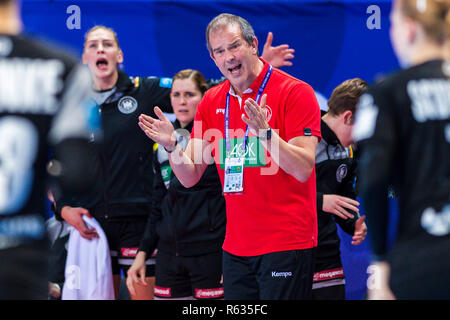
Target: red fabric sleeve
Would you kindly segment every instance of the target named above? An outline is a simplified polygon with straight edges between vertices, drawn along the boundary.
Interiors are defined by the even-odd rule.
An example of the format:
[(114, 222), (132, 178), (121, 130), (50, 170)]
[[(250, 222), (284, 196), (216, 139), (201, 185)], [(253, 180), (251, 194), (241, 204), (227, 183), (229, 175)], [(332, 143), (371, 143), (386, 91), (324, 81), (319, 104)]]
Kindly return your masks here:
[(300, 83), (294, 87), (288, 95), (286, 102), (285, 121), (285, 129), (286, 141), (298, 136), (312, 135), (317, 136), (321, 141), (320, 124), (321, 115), (319, 106), (313, 88), (305, 83)]

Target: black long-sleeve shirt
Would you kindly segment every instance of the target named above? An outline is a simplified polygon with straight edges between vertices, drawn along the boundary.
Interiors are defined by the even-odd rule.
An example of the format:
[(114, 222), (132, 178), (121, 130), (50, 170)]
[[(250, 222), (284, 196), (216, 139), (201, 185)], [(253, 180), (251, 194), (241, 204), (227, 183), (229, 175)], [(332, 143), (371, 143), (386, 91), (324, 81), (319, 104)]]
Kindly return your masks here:
[(91, 214), (95, 217), (108, 215), (110, 217), (146, 216), (151, 208), (153, 178), (154, 174), (152, 169), (153, 155), (153, 141), (148, 138), (138, 125), (138, 118), (141, 113), (155, 117), (154, 106), (158, 106), (165, 112), (173, 112), (170, 101), (171, 78), (143, 77), (130, 78), (124, 72), (119, 71), (119, 76), (116, 86), (106, 92), (99, 92), (95, 94), (104, 135), (99, 139), (94, 135), (91, 140), (91, 150), (94, 159), (92, 164), (97, 174), (96, 178), (97, 182), (89, 192), (82, 196), (74, 196), (65, 195), (57, 201), (57, 212), (60, 213), (61, 208), (66, 205), (74, 207), (79, 206), (89, 209)]
[(46, 188), (48, 155), (52, 149), (57, 154), (60, 169), (55, 174), (64, 192), (80, 192), (91, 179), (89, 162), (86, 161), (88, 150), (87, 146), (90, 129), (88, 118), (85, 113), (85, 103), (90, 91), (90, 79), (89, 72), (77, 63), (75, 59), (64, 52), (21, 35), (0, 35), (1, 50), (0, 57), (0, 250), (45, 237)]
[[(354, 134), (361, 152), (359, 171), (361, 194), (367, 217), (367, 223), (370, 230), (369, 235), (375, 259), (390, 260), (394, 263), (393, 268), (403, 264), (406, 256), (417, 262), (423, 263), (437, 259), (450, 269), (450, 256), (448, 252), (450, 245), (449, 225), (450, 221), (450, 98), (449, 63), (441, 60), (434, 60), (404, 70), (371, 87), (366, 95), (361, 97), (359, 110), (357, 114)], [(399, 197), (399, 219), (396, 243), (392, 249), (388, 251), (386, 238), (389, 213), (387, 191), (391, 183)]]
[(321, 128), (322, 140), (320, 141), (316, 150), (316, 177), (317, 199), (318, 229), (318, 245), (316, 251), (316, 263), (340, 263), (340, 240), (337, 231), (336, 222), (348, 234), (353, 235), (355, 230), (355, 222), (359, 217), (357, 213), (351, 212), (355, 218), (343, 219), (335, 215), (322, 210), (323, 200), (323, 194), (335, 194), (351, 198), (356, 200), (356, 160), (351, 149), (343, 147), (334, 133), (322, 119), (321, 121)]

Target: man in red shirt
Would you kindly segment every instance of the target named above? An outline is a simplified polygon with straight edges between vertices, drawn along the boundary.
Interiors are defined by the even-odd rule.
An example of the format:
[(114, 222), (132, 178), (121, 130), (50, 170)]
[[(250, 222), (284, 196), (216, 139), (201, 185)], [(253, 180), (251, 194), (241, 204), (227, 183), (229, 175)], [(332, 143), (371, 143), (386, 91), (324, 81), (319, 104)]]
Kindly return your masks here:
[(320, 111), (313, 89), (307, 84), (273, 67), (258, 57), (258, 41), (250, 24), (240, 17), (222, 13), (211, 21), (206, 32), (207, 42), (211, 57), (227, 80), (207, 92), (198, 107), (190, 142), (184, 153), (177, 145), (170, 122), (157, 107), (155, 112), (159, 119), (141, 115), (139, 124), (148, 136), (166, 148), (173, 171), (184, 186), (189, 187), (196, 185), (213, 155), (224, 188), (227, 210), (227, 227), (224, 245), (223, 267), (225, 299), (307, 299), (311, 297), (313, 269), (313, 249), (317, 244), (316, 190), (314, 164), (316, 147), (320, 137)]

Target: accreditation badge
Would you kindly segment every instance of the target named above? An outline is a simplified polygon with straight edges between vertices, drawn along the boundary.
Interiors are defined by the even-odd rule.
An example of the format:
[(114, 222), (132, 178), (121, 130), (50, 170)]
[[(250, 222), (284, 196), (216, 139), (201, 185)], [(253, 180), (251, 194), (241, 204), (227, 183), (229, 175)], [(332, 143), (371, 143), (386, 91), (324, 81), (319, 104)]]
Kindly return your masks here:
[(220, 168), (225, 170), (225, 158), (234, 158), (241, 157), (244, 159), (244, 163), (245, 167), (264, 167), (266, 164), (265, 152), (264, 148), (262, 144), (257, 137), (249, 137), (247, 145), (244, 151), (242, 146), (245, 139), (241, 138), (236, 138), (230, 139), (230, 149), (227, 151), (225, 139), (221, 139), (219, 143), (220, 157)]
[(244, 188), (243, 177), (244, 167), (262, 167), (266, 165), (266, 161), (265, 157), (264, 148), (259, 140), (255, 137), (249, 137), (247, 145), (245, 149), (243, 149), (243, 138), (238, 138), (230, 139), (230, 149), (227, 151), (225, 140), (220, 140), (220, 168), (224, 170), (224, 193), (233, 194), (238, 194), (242, 193)]
[(244, 161), (244, 157), (237, 157), (235, 158), (226, 158), (225, 161), (224, 185), (223, 189), (224, 193), (230, 193), (237, 194), (243, 192), (243, 183)]
[(161, 167), (161, 176), (165, 185), (167, 189), (169, 188), (170, 184), (172, 169), (170, 166), (171, 165), (169, 165)]

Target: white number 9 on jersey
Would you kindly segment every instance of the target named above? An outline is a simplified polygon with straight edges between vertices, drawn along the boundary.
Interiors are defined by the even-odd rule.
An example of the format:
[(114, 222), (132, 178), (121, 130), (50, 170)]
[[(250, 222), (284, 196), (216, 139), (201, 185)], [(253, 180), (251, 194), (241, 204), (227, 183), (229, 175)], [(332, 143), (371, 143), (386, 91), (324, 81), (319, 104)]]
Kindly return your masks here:
[(33, 163), (36, 157), (38, 142), (38, 132), (34, 125), (28, 120), (23, 118), (12, 116), (0, 118), (0, 215), (5, 214), (10, 214), (22, 208), (28, 198), (33, 182)]

